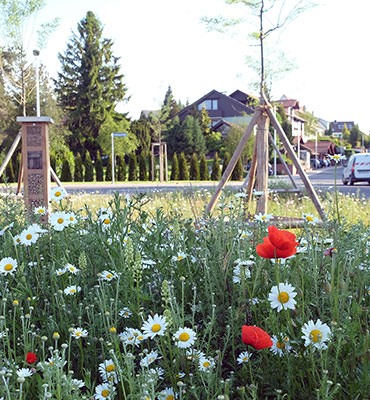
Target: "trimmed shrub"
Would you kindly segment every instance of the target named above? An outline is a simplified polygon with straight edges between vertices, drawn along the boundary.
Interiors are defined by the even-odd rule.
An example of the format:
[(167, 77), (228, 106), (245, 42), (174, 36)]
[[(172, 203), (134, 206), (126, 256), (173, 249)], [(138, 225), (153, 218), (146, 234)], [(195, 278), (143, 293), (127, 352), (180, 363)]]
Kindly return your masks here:
[(190, 166), (190, 180), (200, 180), (200, 174), (197, 155), (196, 153), (193, 153)]
[(106, 168), (105, 175), (105, 181), (110, 182), (108, 181), (112, 181), (112, 159), (111, 155), (109, 155)]
[(221, 176), (223, 175), (229, 163), (231, 158), (230, 153), (226, 151), (224, 155), (224, 157), (222, 169)]
[(7, 165), (5, 169), (6, 182), (11, 183), (15, 182), (15, 178), (14, 173), (12, 161), (10, 160)]
[(209, 179), (209, 173), (206, 159), (205, 154), (202, 154), (200, 161), (200, 180), (204, 181), (208, 181)]
[(124, 159), (124, 157), (120, 155), (118, 155), (117, 158), (117, 180), (120, 181), (124, 181), (126, 178), (126, 165)]
[(83, 164), (81, 155), (78, 153), (76, 158), (75, 160), (75, 164), (74, 181), (77, 182), (82, 182), (84, 178), (83, 169)]
[(133, 153), (131, 153), (129, 157), (129, 173), (128, 180), (131, 181), (136, 181), (137, 179), (137, 162), (136, 155)]
[(97, 182), (101, 182), (104, 181), (103, 170), (103, 163), (102, 161), (100, 152), (97, 153), (97, 158), (95, 166), (96, 174), (96, 180)]
[(213, 163), (211, 176), (211, 180), (215, 181), (219, 181), (221, 177), (221, 171), (219, 163), (219, 157), (217, 152), (215, 155), (215, 157)]
[(61, 180), (63, 182), (70, 182), (72, 181), (72, 177), (71, 168), (68, 159), (64, 158), (63, 161), (62, 165)]
[(85, 160), (85, 180), (86, 182), (90, 182), (94, 181), (94, 168), (89, 151), (86, 151)]
[(176, 152), (173, 155), (172, 164), (171, 175), (170, 179), (175, 181), (178, 180), (179, 180), (179, 163), (178, 158)]
[(242, 180), (243, 178), (243, 170), (241, 158), (240, 156), (236, 164), (231, 176), (231, 180), (238, 181)]
[[(54, 154), (50, 154), (50, 165), (51, 167), (54, 171), (56, 174), (56, 158)], [(82, 160), (81, 161), (82, 163)]]
[(139, 157), (139, 180), (142, 181), (147, 181), (148, 179), (147, 167), (146, 160), (142, 152)]
[(20, 167), (21, 157), (21, 152), (18, 152), (15, 158), (13, 155), (12, 161), (13, 165), (13, 168), (15, 180), (16, 182), (18, 179)]
[(183, 151), (180, 155), (179, 160), (179, 180), (189, 180), (189, 172), (188, 165), (184, 154)]

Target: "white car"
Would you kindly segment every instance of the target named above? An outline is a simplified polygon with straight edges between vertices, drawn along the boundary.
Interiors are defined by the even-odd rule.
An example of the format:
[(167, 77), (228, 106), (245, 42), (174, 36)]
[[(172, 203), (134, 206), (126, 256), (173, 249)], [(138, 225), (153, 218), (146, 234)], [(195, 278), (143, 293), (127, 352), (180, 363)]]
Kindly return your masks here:
[(344, 185), (352, 185), (356, 182), (362, 182), (364, 181), (370, 183), (370, 153), (362, 153), (360, 154), (355, 154), (350, 157), (348, 161), (347, 165), (343, 170), (342, 177), (342, 181)]

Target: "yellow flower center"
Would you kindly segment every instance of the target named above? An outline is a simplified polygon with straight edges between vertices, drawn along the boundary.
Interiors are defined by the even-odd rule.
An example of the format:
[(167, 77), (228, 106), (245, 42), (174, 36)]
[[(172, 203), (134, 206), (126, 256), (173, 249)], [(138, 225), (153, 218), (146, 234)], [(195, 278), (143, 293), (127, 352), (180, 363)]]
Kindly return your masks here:
[(70, 271), (72, 272), (76, 270), (75, 269), (74, 267), (70, 267)]
[(284, 349), (285, 347), (285, 343), (281, 342), (277, 341), (279, 342), (276, 342), (276, 347), (279, 349)]
[(180, 255), (180, 256), (177, 257), (178, 260), (180, 260), (184, 258), (184, 257)]
[(74, 217), (72, 216), (68, 219), (70, 219), (70, 221), (74, 221)]
[(106, 278), (107, 277), (109, 279), (110, 279), (114, 276), (111, 274), (107, 274)]
[(104, 389), (101, 393), (102, 396), (104, 397), (108, 397), (109, 395), (109, 391), (106, 389)]
[(110, 330), (111, 333), (116, 333), (116, 328), (115, 327), (111, 327)]
[(266, 218), (266, 216), (262, 216), (262, 218), (260, 219), (265, 220)]
[(160, 324), (154, 324), (151, 329), (153, 332), (157, 332), (161, 330), (161, 328)]
[(207, 361), (206, 360), (203, 364), (203, 366), (207, 368), (208, 367), (210, 366), (210, 363)]
[(21, 239), (20, 241), (20, 238), (18, 238), (16, 239), (17, 243), (20, 243)]
[(60, 224), (62, 224), (64, 221), (64, 219), (62, 218), (60, 218), (56, 221)]
[(306, 216), (306, 220), (312, 222), (313, 222), (313, 218), (310, 216)]
[(315, 343), (319, 342), (322, 338), (322, 332), (316, 329), (310, 332), (310, 336), (314, 343)]
[(278, 296), (278, 301), (282, 303), (284, 303), (288, 302), (289, 298), (289, 297), (288, 293), (284, 292), (280, 292), (280, 294)]
[(185, 342), (189, 340), (190, 339), (190, 335), (188, 333), (184, 332), (180, 334), (179, 337), (180, 341)]
[(7, 270), (8, 272), (12, 270), (13, 269), (13, 265), (11, 264), (6, 264), (4, 268), (6, 272)]
[(79, 337), (80, 336), (83, 334), (81, 331), (79, 331), (75, 333), (75, 336)]
[(72, 289), (71, 288), (70, 293), (75, 293), (76, 291), (76, 289)]
[(105, 224), (109, 224), (110, 223), (110, 219), (106, 218), (108, 219), (104, 219), (103, 223)]
[(31, 234), (27, 234), (26, 237), (27, 240), (31, 240), (32, 239), (32, 235)]
[(42, 214), (40, 213), (44, 213), (44, 210), (43, 209), (39, 209), (38, 212), (38, 213)]
[(243, 361), (247, 361), (248, 360), (248, 356), (244, 356), (246, 357), (243, 357)]
[(114, 364), (110, 364), (112, 365), (108, 365), (106, 368), (106, 371), (109, 372), (111, 372), (115, 370), (115, 368)]
[(55, 193), (55, 197), (57, 197), (61, 196), (61, 192), (60, 191), (56, 191)]
[(139, 336), (138, 335), (137, 340), (142, 340), (145, 338), (143, 336)]
[(174, 400), (174, 396), (172, 395), (168, 395), (166, 398), (166, 400)]

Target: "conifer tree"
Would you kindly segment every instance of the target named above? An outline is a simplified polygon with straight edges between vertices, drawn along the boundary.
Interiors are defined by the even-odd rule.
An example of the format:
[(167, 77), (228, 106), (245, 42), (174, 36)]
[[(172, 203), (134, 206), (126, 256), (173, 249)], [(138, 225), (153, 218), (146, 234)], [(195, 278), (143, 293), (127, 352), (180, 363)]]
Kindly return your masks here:
[(175, 181), (179, 180), (179, 163), (178, 158), (176, 152), (173, 155), (172, 163), (171, 176), (171, 180)]
[(56, 174), (56, 158), (54, 154), (50, 154), (50, 166), (54, 171)]
[(15, 182), (15, 178), (14, 173), (12, 162), (8, 162), (7, 167), (6, 165), (5, 171), (6, 179), (8, 183), (11, 183)]
[(76, 158), (75, 161), (74, 182), (82, 182), (83, 180), (83, 164), (82, 159), (80, 153), (78, 153)]
[(85, 148), (89, 151), (94, 160), (99, 147), (98, 140), (99, 131), (102, 126), (109, 116), (116, 118), (123, 118), (115, 110), (116, 104), (123, 100), (126, 92), (123, 82), (123, 76), (120, 72), (120, 66), (119, 59), (112, 54), (113, 41), (103, 37), (103, 26), (92, 11), (88, 11), (85, 17), (78, 23), (77, 30), (67, 44), (67, 48), (63, 55), (59, 53), (59, 59), (61, 63), (61, 70), (55, 83), (59, 102), (66, 111), (67, 124), (69, 129), (74, 134), (70, 136), (70, 148), (75, 154)]
[(240, 156), (235, 166), (231, 176), (231, 180), (238, 181), (242, 180), (243, 176), (243, 171), (241, 158)]
[(15, 181), (17, 181), (20, 167), (21, 157), (21, 152), (18, 152), (18, 153), (15, 158), (14, 155), (12, 159), (14, 175)]
[(209, 174), (208, 167), (206, 159), (205, 154), (203, 153), (200, 160), (200, 180), (204, 181), (208, 181), (209, 179)]
[(97, 182), (101, 182), (104, 181), (103, 167), (103, 163), (102, 161), (100, 152), (98, 152), (97, 155), (97, 159), (95, 164), (96, 176), (96, 180)]
[(142, 181), (146, 181), (148, 180), (148, 176), (147, 169), (146, 160), (143, 154), (140, 154), (139, 159), (139, 180)]
[(189, 180), (189, 172), (188, 165), (184, 154), (183, 151), (180, 155), (179, 160), (179, 180)]
[(124, 181), (126, 178), (126, 165), (124, 159), (124, 157), (120, 155), (118, 155), (117, 160), (117, 180), (120, 181)]
[(112, 159), (111, 155), (109, 155), (105, 172), (105, 181), (107, 182), (112, 181)]
[(219, 181), (221, 177), (221, 171), (219, 163), (219, 157), (217, 152), (215, 155), (215, 157), (213, 163), (211, 176), (211, 180), (215, 181)]
[(94, 168), (89, 151), (86, 151), (85, 158), (85, 180), (86, 182), (90, 182), (94, 181)]
[(63, 161), (62, 165), (61, 180), (63, 182), (71, 182), (72, 180), (72, 175), (71, 171), (70, 164), (67, 158), (64, 158)]
[(224, 155), (224, 157), (222, 169), (221, 176), (223, 175), (229, 163), (231, 158), (230, 153), (226, 151)]
[(194, 180), (196, 181), (200, 180), (200, 174), (197, 155), (196, 153), (193, 153), (190, 166), (190, 180)]
[(137, 162), (136, 155), (135, 153), (131, 153), (129, 157), (129, 175), (128, 180), (131, 181), (136, 181), (137, 179)]

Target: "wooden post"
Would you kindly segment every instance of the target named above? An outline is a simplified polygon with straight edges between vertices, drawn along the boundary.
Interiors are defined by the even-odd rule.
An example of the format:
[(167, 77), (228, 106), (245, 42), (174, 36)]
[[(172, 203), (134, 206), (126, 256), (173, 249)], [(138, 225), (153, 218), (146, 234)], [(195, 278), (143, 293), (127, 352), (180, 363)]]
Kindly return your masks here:
[(23, 161), (22, 157), (21, 157), (19, 169), (18, 176), (17, 190), (16, 193), (17, 195), (20, 194), (21, 190), (21, 187), (23, 179), (23, 172), (24, 174), (23, 165)]
[(22, 136), (22, 132), (20, 131), (17, 135), (5, 158), (0, 168), (0, 176), (1, 176), (6, 167), (14, 152)]
[(63, 186), (61, 182), (55, 172), (50, 165), (50, 170), (51, 176), (56, 183), (57, 183), (59, 187), (62, 187)]
[(165, 179), (167, 183), (168, 181), (168, 168), (167, 151), (167, 143), (164, 143), (165, 157), (164, 155), (165, 159), (164, 157), (165, 165)]
[(50, 166), (49, 151), (48, 124), (54, 121), (48, 117), (17, 117), (17, 122), (22, 123), (22, 162), (24, 174), (24, 200), (29, 213), (33, 208), (41, 205), (47, 206), (49, 202), (50, 180)]
[(285, 134), (285, 133), (281, 126), (276, 117), (273, 113), (271, 109), (268, 109), (267, 111), (273, 125), (277, 131), (280, 139), (281, 140), (289, 155), (297, 169), (298, 172), (307, 190), (309, 195), (322, 219), (325, 220), (326, 216), (323, 210), (319, 199), (314, 188), (313, 187), (307, 175), (303, 169)]
[(268, 137), (269, 119), (265, 111), (261, 116), (257, 128), (257, 133), (256, 137), (257, 145), (256, 149), (257, 153), (257, 159), (258, 171), (256, 177), (256, 190), (263, 193), (257, 198), (256, 213), (260, 213), (264, 214), (267, 212), (268, 186)]
[(152, 144), (151, 147), (151, 166), (152, 172), (151, 170), (152, 174), (152, 181), (154, 182), (155, 173), (154, 169), (155, 165), (154, 160), (154, 144)]
[(270, 133), (269, 134), (269, 138), (275, 150), (289, 177), (295, 189), (298, 189), (297, 184), (296, 184), (292, 175), (289, 169), (287, 164), (282, 156), (273, 139)]
[(206, 213), (211, 213), (214, 208), (223, 188), (230, 177), (241, 154), (244, 148), (246, 143), (250, 137), (253, 131), (254, 126), (260, 117), (262, 113), (261, 109), (257, 109), (254, 114), (252, 119), (246, 129), (224, 173), (216, 189), (215, 193), (214, 193), (206, 210)]
[(256, 137), (254, 145), (253, 156), (250, 170), (249, 174), (248, 187), (247, 185), (248, 205), (249, 209), (251, 205), (253, 188), (255, 183), (257, 164), (257, 137)]
[(159, 168), (160, 182), (163, 182), (164, 178), (163, 169), (163, 148), (162, 143), (159, 143)]

